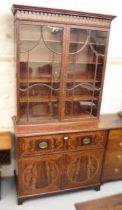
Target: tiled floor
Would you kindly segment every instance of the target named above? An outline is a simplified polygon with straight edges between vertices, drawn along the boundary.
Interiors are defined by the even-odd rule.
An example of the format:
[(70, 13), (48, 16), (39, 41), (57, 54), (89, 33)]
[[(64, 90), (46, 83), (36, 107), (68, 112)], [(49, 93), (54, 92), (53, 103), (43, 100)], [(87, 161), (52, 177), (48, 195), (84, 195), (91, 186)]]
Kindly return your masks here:
[(35, 198), (30, 200), (26, 200), (23, 204), (23, 205), (18, 206), (17, 204), (16, 195), (16, 191), (15, 187), (14, 180), (13, 178), (5, 178), (3, 179), (2, 180), (2, 198), (0, 202), (0, 210), (35, 210), (75, 210), (74, 204), (78, 202), (80, 202), (97, 198), (105, 196), (110, 195), (116, 194), (122, 192), (122, 181), (110, 182), (102, 185), (100, 191), (90, 190), (84, 190), (76, 192), (71, 193), (67, 193), (58, 195), (45, 197), (41, 198)]

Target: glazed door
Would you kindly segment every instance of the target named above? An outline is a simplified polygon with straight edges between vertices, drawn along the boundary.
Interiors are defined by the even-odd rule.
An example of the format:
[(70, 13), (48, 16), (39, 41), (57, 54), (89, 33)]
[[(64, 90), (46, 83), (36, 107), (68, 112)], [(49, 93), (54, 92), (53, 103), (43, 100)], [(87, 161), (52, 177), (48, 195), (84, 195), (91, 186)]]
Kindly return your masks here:
[(106, 50), (105, 48), (106, 44), (107, 32), (95, 30), (76, 28), (71, 27), (69, 30), (69, 46), (67, 50), (68, 57), (67, 58), (66, 80), (65, 81), (65, 105), (64, 118), (65, 120), (72, 119), (79, 119), (83, 118), (85, 119), (90, 118), (94, 118), (98, 116), (98, 112), (99, 110), (102, 87), (104, 71), (104, 59)]
[(65, 174), (65, 178), (63, 182), (63, 188), (67, 189), (70, 188), (81, 188), (88, 185), (88, 186), (100, 183), (100, 177), (102, 164), (103, 154), (103, 149), (91, 150), (90, 149), (85, 151), (69, 152), (65, 157), (65, 168), (66, 166)]
[(62, 64), (62, 60), (63, 44), (62, 46), (63, 38), (63, 29), (64, 28), (50, 25), (31, 25), (21, 24), (19, 27), (19, 33), (18, 35), (19, 39), (19, 43), (18, 50), (19, 54), (18, 56), (19, 62), (18, 70), (19, 68), (18, 79), (18, 119), (22, 122), (39, 122), (55, 120), (59, 120), (59, 115), (60, 93), (61, 72)]
[(104, 63), (106, 52), (107, 32), (103, 31), (78, 28), (65, 26), (66, 27), (49, 24), (47, 25), (31, 25), (21, 24), (19, 27), (18, 40), (19, 38), (19, 45), (17, 50), (18, 54), (18, 85), (18, 109), (17, 120), (21, 122), (39, 122), (82, 119), (97, 118), (99, 113), (103, 82), (104, 72)]
[(28, 158), (30, 157), (19, 159), (18, 161), (19, 185), (19, 195), (30, 195), (44, 193), (52, 191), (57, 191), (61, 189), (62, 174), (63, 160), (63, 156), (61, 155), (47, 155), (44, 157), (40, 156), (36, 157)]

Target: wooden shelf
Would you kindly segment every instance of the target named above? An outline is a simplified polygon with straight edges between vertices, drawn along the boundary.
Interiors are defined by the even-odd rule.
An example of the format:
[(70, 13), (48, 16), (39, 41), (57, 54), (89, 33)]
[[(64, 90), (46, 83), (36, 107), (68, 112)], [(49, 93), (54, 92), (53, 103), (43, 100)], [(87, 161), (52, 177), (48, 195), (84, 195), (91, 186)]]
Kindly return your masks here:
[[(95, 65), (97, 63), (93, 61), (78, 61), (76, 62), (69, 62), (69, 64), (75, 64), (73, 65), (77, 64), (78, 66), (78, 64), (83, 65)], [(102, 62), (98, 62), (97, 65), (99, 65), (104, 64)]]
[[(20, 83), (58, 83), (61, 81), (59, 80), (53, 80), (55, 79), (51, 80), (51, 76), (48, 78), (38, 78), (40, 77), (36, 78), (29, 78), (31, 79), (24, 78), (20, 79)], [(98, 80), (89, 79), (85, 78), (86, 79), (82, 78), (84, 79), (80, 78), (77, 79), (75, 78), (75, 83), (95, 83), (93, 82), (97, 83), (101, 82)], [(72, 79), (68, 79), (66, 83), (70, 83), (74, 82), (74, 80)]]
[[(37, 43), (43, 42), (43, 40), (41, 40), (35, 39), (37, 40), (31, 39), (20, 39), (20, 42), (27, 42), (30, 43), (31, 42), (32, 44), (32, 42), (36, 44)], [(62, 41), (60, 40), (45, 40), (44, 38), (44, 42), (55, 43), (62, 43)], [(20, 44), (21, 44), (22, 43), (20, 43)]]
[[(53, 61), (52, 63), (52, 60), (44, 60), (43, 57), (41, 62), (41, 58), (35, 58), (37, 59), (33, 59), (29, 60), (29, 62), (30, 66), (29, 64), (30, 68), (32, 64), (33, 65), (37, 64), (41, 65), (40, 64), (42, 65), (45, 64), (43, 65), (48, 64), (61, 64), (61, 61)], [(21, 62), (23, 62), (28, 63), (26, 57), (26, 56), (23, 55), (23, 59), (21, 55), (20, 63)], [(23, 54), (24, 54), (24, 53), (23, 52)]]
[[(30, 103), (41, 102), (55, 102), (59, 100), (59, 97), (57, 96), (50, 96), (52, 97), (45, 96), (41, 97), (43, 96), (28, 96), (30, 97), (23, 96), (22, 98), (21, 96), (19, 101), (22, 103), (29, 102), (29, 103), (32, 102)], [(64, 101), (81, 101), (98, 100), (97, 98), (90, 95), (79, 95), (75, 96), (66, 96), (66, 100)]]
[[(30, 114), (28, 117), (29, 117), (29, 123), (39, 122), (38, 123), (40, 122), (40, 118), (41, 120), (42, 121), (44, 122), (51, 121), (54, 123), (54, 122), (58, 122), (58, 116), (44, 116), (34, 117)], [(27, 116), (22, 116), (20, 122), (21, 123), (25, 124), (23, 123), (25, 123), (27, 119)]]
[[(32, 60), (33, 59), (29, 60), (29, 64), (31, 64), (28, 66), (32, 67), (30, 66), (36, 64), (40, 64), (38, 65), (42, 64), (40, 65), (47, 64), (56, 64), (61, 65), (61, 61), (53, 61), (53, 62), (50, 60), (45, 60), (41, 61), (41, 58), (36, 59)], [(83, 65), (94, 65), (97, 63), (90, 61), (79, 61), (75, 62), (68, 62), (68, 64), (75, 64), (80, 65), (78, 64)], [(24, 62), (27, 63), (27, 60), (25, 58), (24, 56), (24, 58), (20, 60), (20, 62)], [(99, 65), (104, 64), (102, 62), (98, 62), (97, 65)]]
[(76, 101), (84, 101), (95, 100), (99, 100), (97, 98), (90, 95), (77, 95), (76, 97), (76, 94), (73, 98), (73, 96), (68, 96), (66, 97), (66, 101), (73, 101), (71, 100)]
[(67, 79), (67, 82), (71, 82), (80, 83), (95, 83), (93, 82), (98, 83), (101, 81), (87, 78), (75, 78), (74, 76), (74, 80), (72, 79)]
[[(101, 46), (105, 46), (105, 44), (103, 43), (97, 43), (91, 42), (89, 43), (88, 44), (88, 45), (92, 45)], [(84, 42), (76, 41), (72, 41), (68, 44), (80, 44), (84, 45), (86, 43)]]
[[(31, 43), (29, 42), (33, 43), (32, 42), (36, 44), (36, 43), (41, 42), (43, 42), (43, 40), (39, 40), (29, 39), (20, 39), (20, 42), (24, 42), (28, 43), (26, 42)], [(60, 40), (45, 40), (44, 38), (44, 42), (47, 42), (55, 44), (56, 43), (60, 43), (61, 45), (62, 41)], [(91, 42), (87, 44), (89, 45), (104, 46), (105, 48), (105, 43), (97, 43)], [(70, 41), (69, 44), (79, 44), (84, 45), (85, 43), (86, 42), (77, 41), (73, 40), (75, 41)]]
[(81, 119), (81, 117), (85, 119), (87, 118), (87, 119), (91, 118), (95, 118), (96, 117), (87, 112), (85, 112), (81, 114), (73, 114), (72, 117), (72, 119), (70, 115), (69, 116), (65, 116), (64, 119), (64, 120), (75, 119)]
[(51, 77), (47, 78), (41, 78), (37, 77), (39, 78), (35, 78), (25, 79), (27, 78), (20, 79), (20, 83), (51, 83), (51, 82), (55, 83), (59, 83), (61, 81), (57, 80), (51, 80)]
[(59, 98), (56, 96), (28, 96), (30, 97), (23, 96), (22, 98), (21, 96), (19, 101), (22, 103), (29, 102), (29, 103), (33, 103), (38, 102), (36, 103), (41, 102), (57, 102)]

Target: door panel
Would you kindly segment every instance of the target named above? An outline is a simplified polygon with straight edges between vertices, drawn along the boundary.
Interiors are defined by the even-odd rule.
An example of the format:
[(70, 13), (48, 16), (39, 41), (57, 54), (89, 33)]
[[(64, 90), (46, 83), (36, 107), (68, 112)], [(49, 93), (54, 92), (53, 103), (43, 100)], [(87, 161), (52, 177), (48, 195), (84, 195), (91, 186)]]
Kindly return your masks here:
[(44, 157), (23, 158), (18, 160), (19, 182), (19, 194), (26, 195), (43, 193), (53, 191), (58, 191), (61, 187), (62, 175), (63, 157), (62, 155), (58, 155), (52, 156), (48, 155)]
[(76, 28), (70, 28), (70, 32), (69, 47), (67, 63), (66, 78), (65, 90), (66, 94), (65, 105), (64, 118), (66, 119), (89, 118), (93, 118), (97, 117), (98, 113), (98, 109), (102, 84), (102, 75), (104, 63), (105, 48), (107, 33), (102, 31), (84, 29)]
[(65, 177), (65, 179), (63, 183), (63, 187), (67, 189), (68, 188), (82, 187), (86, 185), (91, 185), (96, 184), (100, 182), (100, 178), (103, 155), (103, 149), (98, 149), (100, 150), (92, 150), (73, 152), (69, 153), (65, 156), (66, 160), (65, 159), (66, 164)]
[(19, 56), (19, 71), (20, 76), (19, 83), (19, 99), (20, 121), (38, 122), (52, 120), (58, 120), (59, 116), (59, 111), (60, 89), (61, 67), (63, 47), (62, 46), (63, 32), (63, 28), (59, 27), (51, 26), (35, 25), (20, 25), (20, 33)]

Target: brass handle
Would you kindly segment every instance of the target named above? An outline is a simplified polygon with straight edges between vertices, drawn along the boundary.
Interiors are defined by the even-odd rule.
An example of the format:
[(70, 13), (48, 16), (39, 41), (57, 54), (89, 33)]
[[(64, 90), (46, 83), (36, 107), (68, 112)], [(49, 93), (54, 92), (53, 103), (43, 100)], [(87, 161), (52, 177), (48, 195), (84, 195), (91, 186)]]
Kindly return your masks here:
[(114, 171), (116, 173), (120, 172), (119, 171), (119, 168), (115, 168)]
[(46, 149), (48, 147), (48, 143), (44, 141), (39, 143), (39, 148), (42, 149)]
[(122, 147), (122, 142), (121, 143), (120, 141), (119, 146)]
[(117, 157), (120, 161), (122, 159), (122, 155), (120, 154), (118, 154)]
[(90, 137), (86, 137), (82, 139), (83, 144), (86, 145), (90, 144), (91, 142), (91, 138)]
[(70, 138), (68, 136), (64, 136), (64, 140), (68, 140)]

